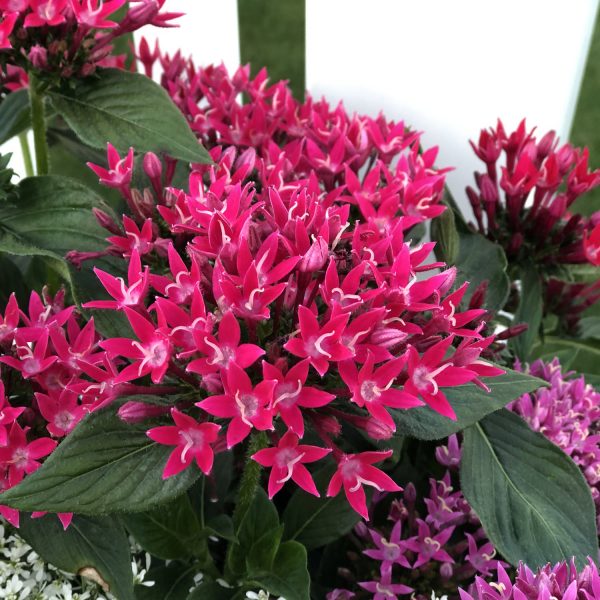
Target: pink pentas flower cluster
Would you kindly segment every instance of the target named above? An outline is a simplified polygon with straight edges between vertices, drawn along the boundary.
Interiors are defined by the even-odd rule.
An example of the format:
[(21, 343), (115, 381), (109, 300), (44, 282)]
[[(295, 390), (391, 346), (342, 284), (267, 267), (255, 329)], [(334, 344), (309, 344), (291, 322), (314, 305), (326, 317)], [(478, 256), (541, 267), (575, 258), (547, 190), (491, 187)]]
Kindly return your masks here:
[(572, 263), (597, 262), (598, 233), (591, 232), (600, 221), (600, 212), (588, 219), (581, 214), (572, 214), (568, 211), (579, 197), (600, 185), (600, 170), (590, 170), (588, 149), (578, 149), (567, 143), (560, 145), (554, 132), (549, 132), (541, 138), (536, 138), (534, 129), (528, 130), (523, 120), (514, 132), (507, 133), (500, 120), (495, 128), (482, 130), (477, 143), (471, 142), (473, 150), (485, 165), (485, 171), (474, 174), (477, 188), (468, 187), (467, 192), (479, 231), (503, 246), (510, 260), (521, 261), (535, 259), (536, 263), (551, 266), (557, 263)]
[(557, 358), (550, 362), (536, 361), (527, 368), (528, 373), (547, 381), (550, 385), (533, 393), (524, 395), (509, 405), (511, 409), (522, 417), (532, 429), (540, 432), (572, 458), (582, 471), (590, 487), (596, 506), (598, 517), (598, 525), (600, 530), (600, 435), (598, 434), (600, 422), (600, 394), (591, 385), (586, 383), (584, 376), (575, 377), (573, 373), (564, 371)]
[[(41, 465), (40, 460), (51, 453), (59, 440), (72, 431), (85, 414), (101, 406), (107, 397), (102, 386), (86, 377), (86, 371), (106, 359), (97, 346), (99, 337), (95, 330), (93, 319), (84, 324), (73, 306), (64, 307), (62, 291), (52, 298), (46, 291), (42, 296), (32, 292), (27, 309), (20, 308), (14, 295), (10, 297), (4, 312), (0, 317), (0, 363), (2, 367), (0, 386), (0, 490), (5, 490), (17, 484)], [(20, 522), (18, 510), (0, 505), (0, 514), (15, 526)], [(70, 515), (59, 515), (65, 526), (70, 520)]]
[[(364, 485), (395, 492), (400, 487), (375, 465), (389, 457), (391, 452), (350, 452), (343, 445), (342, 426), (353, 426), (375, 439), (387, 439), (395, 432), (394, 411), (426, 404), (451, 419), (455, 415), (443, 389), (472, 382), (487, 389), (483, 379), (503, 372), (481, 359), (495, 338), (482, 336), (484, 308), (460, 309), (467, 284), (455, 289), (456, 269), (427, 261), (434, 244), (410, 241), (412, 228), (445, 209), (439, 204), (444, 176), (432, 166), (436, 151), (419, 152), (419, 136), (394, 123), (347, 115), (340, 106), (330, 113), (325, 103), (310, 108), (312, 124), (290, 136), (269, 126), (278, 118), (280, 94), (294, 102), (283, 83), (268, 88), (265, 80), (247, 81), (244, 68), (235, 77), (246, 83), (252, 106), (270, 106), (266, 119), (251, 126), (255, 137), (239, 137), (239, 145), (211, 147), (212, 165), (193, 165), (186, 190), (174, 186), (175, 161), (167, 160), (164, 167), (155, 155), (147, 153), (141, 164), (148, 185), (142, 190), (133, 187), (133, 150), (123, 158), (109, 145), (108, 166), (90, 165), (103, 184), (120, 191), (131, 212), (118, 223), (107, 212), (95, 211), (100, 224), (110, 232), (106, 251), (69, 254), (75, 264), (105, 254), (122, 257), (126, 276), (95, 270), (109, 297), (88, 302), (86, 308), (120, 311), (127, 319), (136, 337), (104, 339), (98, 345), (120, 370), (112, 375), (113, 385), (144, 381), (196, 390), (199, 398), (188, 414), (198, 422), (196, 427), (173, 411), (174, 426), (148, 434), (158, 442), (174, 446), (174, 456), (165, 467), (164, 477), (172, 476), (194, 461), (205, 471), (210, 453), (224, 440), (229, 449), (244, 441), (253, 431), (268, 431), (272, 447), (253, 458), (271, 469), (269, 491), (272, 496), (290, 479), (311, 493), (317, 492), (306, 465), (330, 455), (338, 466), (326, 493), (336, 496), (342, 489), (357, 512), (368, 517)], [(307, 426), (322, 440), (322, 448), (302, 443)], [(236, 124), (245, 129), (250, 112), (237, 115)], [(220, 94), (207, 97), (213, 103), (218, 110), (223, 101)], [(219, 142), (216, 122), (207, 135)], [(238, 102), (239, 85), (226, 102)], [(225, 81), (225, 70), (207, 70)]]
[(578, 570), (574, 562), (562, 562), (555, 565), (547, 565), (535, 571), (520, 563), (514, 578), (510, 577), (502, 566), (499, 566), (496, 580), (487, 582), (482, 578), (478, 577), (474, 586), (467, 592), (461, 589), (460, 594), (461, 600), (539, 600), (551, 598), (558, 600), (576, 600), (582, 598), (593, 600), (600, 598), (600, 576), (595, 562), (591, 559), (582, 569)]
[[(371, 592), (373, 598), (386, 599), (407, 595), (424, 600), (429, 599), (432, 588), (437, 595), (448, 594), (455, 597), (458, 585), (470, 586), (476, 576), (490, 578), (502, 564), (498, 559), (494, 548), (485, 535), (479, 521), (459, 489), (455, 487), (452, 474), (460, 463), (460, 448), (457, 436), (451, 436), (446, 444), (436, 448), (436, 457), (439, 463), (448, 469), (441, 479), (429, 479), (429, 493), (420, 499), (412, 482), (406, 486), (402, 499), (393, 499), (387, 510), (387, 519), (376, 526), (369, 527), (362, 522), (357, 525), (351, 538), (362, 556), (348, 550), (351, 568), (341, 565), (337, 574), (348, 582), (345, 588), (337, 588), (327, 595), (328, 600), (354, 597), (359, 590)], [(378, 576), (369, 581), (362, 581), (363, 573), (377, 571)], [(385, 505), (386, 495), (381, 495), (373, 501)], [(378, 562), (376, 570), (372, 568), (372, 560)]]
[(7, 89), (15, 89), (15, 80), (20, 77), (22, 84), (26, 84), (26, 71), (34, 70), (41, 73), (51, 73), (66, 77), (73, 75), (85, 76), (91, 74), (97, 66), (125, 66), (124, 57), (112, 56), (113, 43), (118, 37), (132, 32), (146, 25), (165, 27), (173, 26), (172, 21), (182, 14), (162, 11), (165, 0), (132, 0), (119, 21), (115, 21), (115, 13), (125, 5), (126, 0), (0, 0), (0, 58), (4, 67), (4, 77)]

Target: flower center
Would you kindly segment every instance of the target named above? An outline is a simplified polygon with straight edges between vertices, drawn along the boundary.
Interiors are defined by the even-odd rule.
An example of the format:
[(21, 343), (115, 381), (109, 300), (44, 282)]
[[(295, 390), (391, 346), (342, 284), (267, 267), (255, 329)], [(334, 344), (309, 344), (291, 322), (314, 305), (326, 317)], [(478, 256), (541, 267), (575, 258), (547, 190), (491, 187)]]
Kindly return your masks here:
[(381, 395), (381, 391), (374, 381), (366, 380), (361, 385), (360, 392), (363, 399), (367, 402), (371, 402), (377, 400)]
[(182, 430), (178, 433), (185, 443), (181, 456), (181, 461), (186, 463), (186, 457), (189, 450), (194, 448), (201, 447), (204, 442), (204, 437), (201, 431), (194, 429), (190, 429), (188, 430)]
[(63, 411), (56, 414), (54, 418), (54, 425), (58, 428), (64, 431), (68, 431), (70, 428), (74, 420), (74, 416), (70, 413), (66, 411)]
[(243, 422), (252, 427), (251, 419), (257, 415), (259, 404), (257, 397), (252, 394), (240, 394), (238, 391), (235, 396), (235, 400), (240, 412), (240, 416)]

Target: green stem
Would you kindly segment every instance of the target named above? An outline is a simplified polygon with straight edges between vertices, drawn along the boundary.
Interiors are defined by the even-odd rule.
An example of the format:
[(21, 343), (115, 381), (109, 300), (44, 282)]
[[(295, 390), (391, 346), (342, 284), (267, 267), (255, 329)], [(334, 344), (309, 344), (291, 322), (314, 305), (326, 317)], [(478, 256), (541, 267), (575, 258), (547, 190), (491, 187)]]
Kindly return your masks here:
[(21, 149), (24, 162), (25, 172), (27, 177), (30, 177), (34, 175), (33, 165), (31, 153), (27, 136), (27, 132), (23, 132), (18, 136), (20, 143)]
[[(246, 462), (240, 483), (237, 496), (237, 500), (233, 515), (234, 530), (237, 534), (243, 519), (254, 500), (260, 479), (261, 466), (250, 457), (259, 450), (265, 448), (268, 444), (267, 435), (263, 432), (254, 431), (251, 437), (248, 445)], [(224, 574), (226, 579), (234, 583), (237, 579), (236, 574), (233, 570), (231, 561), (236, 544), (236, 542), (229, 542), (225, 564)]]
[(31, 113), (32, 126), (33, 130), (37, 175), (46, 175), (49, 171), (49, 154), (46, 133), (45, 113), (43, 92), (40, 83), (33, 73), (29, 73), (29, 90)]
[(233, 517), (234, 526), (236, 531), (254, 499), (259, 482), (262, 467), (255, 461), (251, 459), (251, 456), (268, 445), (268, 441), (265, 432), (261, 432), (255, 431), (251, 436), (250, 441), (248, 446), (246, 462), (240, 483), (237, 496), (237, 502), (234, 510)]

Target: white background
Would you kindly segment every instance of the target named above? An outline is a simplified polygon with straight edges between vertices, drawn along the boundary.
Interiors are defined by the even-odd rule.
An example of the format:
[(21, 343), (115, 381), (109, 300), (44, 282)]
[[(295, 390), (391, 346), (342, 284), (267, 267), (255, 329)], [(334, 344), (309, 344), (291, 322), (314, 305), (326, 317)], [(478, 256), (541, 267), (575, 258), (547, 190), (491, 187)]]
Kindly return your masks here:
[[(463, 187), (472, 181), (472, 171), (479, 166), (468, 144), (468, 138), (476, 138), (481, 128), (494, 125), (498, 116), (512, 127), (523, 117), (543, 131), (554, 128), (564, 140), (569, 132), (599, 0), (505, 0), (493, 3), (488, 0), (307, 0), (307, 87), (314, 96), (326, 95), (333, 102), (343, 99), (347, 108), (375, 115), (382, 109), (389, 118), (402, 119), (417, 129), (425, 131), (425, 144), (440, 146), (439, 165), (457, 168), (449, 177), (449, 184), (458, 201), (464, 201)], [(158, 38), (162, 47), (170, 52), (181, 48), (184, 55), (192, 55), (199, 64), (224, 61), (231, 70), (239, 64), (237, 0), (167, 0), (166, 9), (186, 11), (179, 29), (161, 30), (153, 28), (143, 33), (150, 39)]]

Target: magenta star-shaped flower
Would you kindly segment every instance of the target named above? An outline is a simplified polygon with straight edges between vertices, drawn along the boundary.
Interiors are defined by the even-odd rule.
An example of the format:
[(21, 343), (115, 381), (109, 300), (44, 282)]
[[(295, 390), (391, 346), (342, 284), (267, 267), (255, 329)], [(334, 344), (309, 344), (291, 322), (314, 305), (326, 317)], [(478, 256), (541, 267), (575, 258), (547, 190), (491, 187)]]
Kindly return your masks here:
[(289, 430), (280, 440), (278, 446), (259, 450), (251, 458), (265, 467), (271, 468), (268, 484), (268, 492), (270, 500), (281, 489), (285, 483), (291, 479), (300, 487), (309, 493), (318, 497), (319, 493), (310, 473), (303, 463), (315, 462), (325, 456), (332, 450), (309, 445), (300, 445), (298, 436)]
[(147, 431), (147, 436), (157, 443), (175, 447), (168, 459), (163, 471), (162, 478), (166, 479), (179, 473), (191, 465), (194, 460), (205, 476), (211, 472), (214, 459), (213, 444), (217, 439), (220, 428), (218, 424), (205, 422), (200, 424), (192, 417), (172, 408), (170, 413), (176, 425), (158, 426)]

